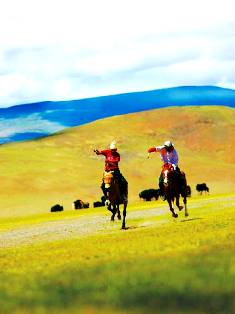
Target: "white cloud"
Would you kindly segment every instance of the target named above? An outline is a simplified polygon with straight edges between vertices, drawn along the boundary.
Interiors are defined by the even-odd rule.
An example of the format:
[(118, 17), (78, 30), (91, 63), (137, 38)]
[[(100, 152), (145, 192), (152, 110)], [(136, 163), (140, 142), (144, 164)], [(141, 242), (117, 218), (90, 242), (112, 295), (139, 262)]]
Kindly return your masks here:
[(58, 123), (49, 121), (41, 118), (38, 114), (32, 114), (31, 116), (13, 119), (0, 119), (0, 136), (1, 140), (6, 139), (19, 133), (26, 133), (30, 132), (35, 133), (41, 133), (45, 134), (46, 133), (50, 134), (56, 132), (65, 128), (64, 126)]
[(72, 99), (173, 86), (185, 84), (190, 85), (218, 85), (226, 87), (234, 87), (235, 79), (231, 74), (234, 70), (235, 48), (235, 22), (233, 0), (216, 1), (206, 0), (191, 1), (181, 0), (169, 2), (156, 0), (135, 1), (129, 0), (92, 0), (81, 1), (77, 0), (33, 0), (0, 0), (1, 5), (0, 18), (0, 107), (44, 100)]

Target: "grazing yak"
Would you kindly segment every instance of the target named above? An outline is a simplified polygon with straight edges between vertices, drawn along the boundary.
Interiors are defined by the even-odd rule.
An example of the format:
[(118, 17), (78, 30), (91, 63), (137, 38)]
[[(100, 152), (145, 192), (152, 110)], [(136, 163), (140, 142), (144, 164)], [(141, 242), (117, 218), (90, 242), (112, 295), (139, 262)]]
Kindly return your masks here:
[(96, 208), (94, 207), (99, 207), (106, 206), (100, 201), (97, 201), (93, 202), (93, 207)]
[(201, 183), (203, 184), (198, 184), (196, 185), (196, 189), (201, 195), (204, 190), (205, 194), (206, 192), (209, 193), (209, 189), (206, 184), (207, 183)]
[(63, 206), (62, 206), (58, 204), (55, 205), (51, 207), (51, 212), (54, 212), (63, 211)]
[(146, 201), (151, 201), (152, 198), (156, 198), (154, 199), (158, 200), (160, 194), (160, 190), (158, 189), (148, 189), (141, 191), (139, 194), (140, 199), (142, 199)]
[(89, 208), (89, 203), (87, 202), (83, 202), (83, 201), (79, 199), (80, 200), (77, 200), (72, 203), (72, 207), (75, 209)]
[(93, 202), (93, 207), (100, 207), (105, 206), (105, 200), (106, 200), (105, 196), (101, 196), (101, 201), (97, 201)]

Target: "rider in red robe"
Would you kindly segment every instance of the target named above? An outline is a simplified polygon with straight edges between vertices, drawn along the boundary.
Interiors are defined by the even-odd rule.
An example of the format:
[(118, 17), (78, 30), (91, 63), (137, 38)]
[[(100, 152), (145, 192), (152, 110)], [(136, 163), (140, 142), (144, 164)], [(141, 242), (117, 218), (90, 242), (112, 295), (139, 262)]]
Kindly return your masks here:
[[(112, 171), (114, 177), (116, 177), (119, 183), (120, 191), (122, 195), (123, 198), (127, 196), (127, 186), (128, 184), (126, 180), (120, 172), (118, 164), (120, 160), (120, 155), (117, 151), (116, 144), (115, 142), (112, 142), (109, 149), (104, 150), (100, 150), (96, 149), (94, 151), (97, 155), (101, 155), (105, 156), (105, 166), (104, 168), (106, 172)], [(106, 199), (107, 199), (107, 193), (105, 188), (104, 181), (102, 181), (102, 183), (101, 188)]]

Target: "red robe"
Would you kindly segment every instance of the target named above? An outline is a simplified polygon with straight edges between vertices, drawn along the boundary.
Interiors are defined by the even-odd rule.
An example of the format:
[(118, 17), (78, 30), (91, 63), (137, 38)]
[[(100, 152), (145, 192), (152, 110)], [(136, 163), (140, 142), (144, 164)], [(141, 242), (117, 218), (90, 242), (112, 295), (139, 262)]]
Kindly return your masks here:
[(105, 157), (105, 171), (110, 171), (114, 170), (119, 169), (118, 164), (119, 160), (120, 162), (120, 157), (119, 153), (115, 150), (108, 149), (106, 150), (97, 151), (97, 155), (104, 155)]

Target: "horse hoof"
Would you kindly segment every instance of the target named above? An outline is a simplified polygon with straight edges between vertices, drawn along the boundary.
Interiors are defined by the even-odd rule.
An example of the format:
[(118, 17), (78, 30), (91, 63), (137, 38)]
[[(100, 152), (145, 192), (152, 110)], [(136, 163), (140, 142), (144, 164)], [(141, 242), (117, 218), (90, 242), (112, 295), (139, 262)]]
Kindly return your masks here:
[(121, 220), (121, 215), (119, 215), (117, 216), (118, 220)]
[(114, 217), (111, 217), (111, 221), (114, 221)]
[(179, 206), (179, 210), (180, 212), (183, 208), (183, 206)]
[(125, 230), (126, 229), (125, 225), (122, 225), (122, 229)]
[(185, 217), (188, 217), (190, 215), (187, 213), (185, 213)]
[(175, 218), (179, 217), (177, 216), (179, 215), (174, 213), (171, 215)]

